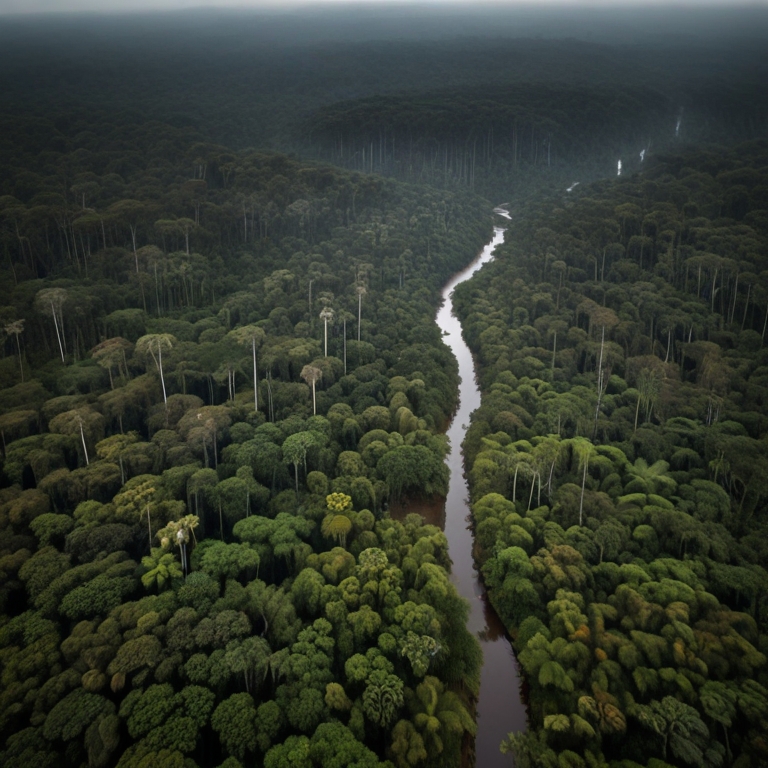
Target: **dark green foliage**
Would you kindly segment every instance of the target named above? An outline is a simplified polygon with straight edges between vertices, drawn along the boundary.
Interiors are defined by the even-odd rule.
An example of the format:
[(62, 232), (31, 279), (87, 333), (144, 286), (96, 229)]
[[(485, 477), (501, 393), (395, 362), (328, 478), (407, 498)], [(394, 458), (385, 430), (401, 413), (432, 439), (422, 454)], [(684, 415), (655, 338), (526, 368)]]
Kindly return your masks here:
[[(762, 479), (766, 475), (764, 401), (750, 381), (761, 365), (766, 295), (742, 286), (764, 271), (765, 227), (718, 216), (716, 198), (729, 195), (734, 173), (765, 158), (764, 146), (755, 144), (736, 151), (656, 158), (642, 175), (605, 186), (549, 212), (545, 225), (536, 216), (520, 225), (489, 268), (457, 289), (456, 301), (486, 389), (466, 440), (479, 556), (491, 600), (517, 640), (518, 657), (529, 681), (533, 733), (513, 737), (508, 744), (525, 764), (554, 759), (581, 766), (574, 752), (590, 760), (628, 758), (644, 765), (650, 751), (667, 764), (716, 766), (741, 755), (745, 766), (765, 760), (765, 744), (751, 721), (734, 719), (740, 692), (755, 682), (766, 691), (766, 613), (758, 595), (768, 587), (768, 578), (752, 530), (768, 535)], [(759, 192), (749, 202), (757, 214), (768, 202)], [(700, 206), (695, 217), (688, 206), (693, 199)], [(529, 366), (532, 357), (547, 365)]]
[[(658, 46), (615, 49), (572, 41), (427, 41), (316, 48), (283, 45), (247, 21), (223, 61), (182, 25), (156, 19), (137, 46), (105, 45), (90, 27), (77, 42), (95, 60), (79, 67), (66, 31), (39, 50), (35, 31), (3, 25), (0, 212), (3, 357), (0, 361), (0, 672), (0, 761), (3, 765), (111, 768), (325, 768), (457, 765), (468, 753), (481, 661), (477, 642), (466, 630), (467, 607), (449, 581), (446, 537), (419, 518), (396, 522), (385, 512), (388, 501), (442, 496), (448, 485), (443, 428), (456, 404), (457, 368), (433, 321), (441, 284), (470, 260), (491, 232), (490, 207), (476, 191), (514, 200), (581, 179), (583, 185), (537, 214), (537, 193), (494, 265), (456, 293), (466, 335), (479, 362), (485, 397), (465, 443), (482, 571), (495, 605), (517, 636), (520, 661), (531, 682), (532, 733), (515, 739), (519, 765), (598, 766), (615, 757), (660, 765), (757, 765), (767, 760), (765, 432), (765, 162), (763, 145), (646, 159), (642, 176), (586, 187), (652, 136), (658, 153), (686, 93), (686, 137), (759, 136), (765, 121), (765, 86), (739, 65), (739, 99), (722, 68), (695, 93)], [(336, 168), (271, 151), (276, 147), (335, 162)], [(326, 496), (347, 495), (351, 504), (329, 514)], [(594, 70), (597, 55), (602, 85), (578, 82)], [(176, 72), (196, 83), (193, 101)]]

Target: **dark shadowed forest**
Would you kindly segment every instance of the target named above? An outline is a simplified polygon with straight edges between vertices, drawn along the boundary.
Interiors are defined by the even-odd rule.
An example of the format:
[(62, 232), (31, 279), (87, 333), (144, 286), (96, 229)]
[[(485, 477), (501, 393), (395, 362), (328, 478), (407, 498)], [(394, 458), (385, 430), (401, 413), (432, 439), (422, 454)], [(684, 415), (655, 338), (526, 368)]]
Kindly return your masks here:
[(442, 286), (490, 241), (501, 203), (512, 217), (494, 260), (455, 291), (454, 303), (475, 361), (482, 397), (463, 442), (477, 568), (519, 660), (529, 726), (498, 744), (500, 764), (527, 768), (762, 768), (768, 763), (768, 19), (764, 8), (515, 9), (491, 6), (295, 9), (283, 12), (186, 11), (148, 15), (0, 16), (0, 765), (27, 768), (490, 768), (474, 760), (482, 653), (452, 575), (449, 538), (412, 508), (440, 504), (449, 486), (447, 427), (458, 403), (458, 365), (434, 321)]

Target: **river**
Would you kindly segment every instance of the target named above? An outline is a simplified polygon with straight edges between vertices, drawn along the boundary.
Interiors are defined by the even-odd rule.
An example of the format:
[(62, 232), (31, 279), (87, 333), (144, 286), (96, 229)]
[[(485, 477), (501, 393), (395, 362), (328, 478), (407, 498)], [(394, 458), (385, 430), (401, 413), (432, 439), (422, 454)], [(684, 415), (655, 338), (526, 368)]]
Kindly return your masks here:
[[(480, 267), (491, 259), (496, 246), (503, 242), (505, 229), (496, 227), (492, 238), (472, 264), (451, 279), (442, 291), (443, 303), (435, 318), (444, 335), (443, 339), (458, 360), (460, 377), (459, 406), (447, 432), (452, 449), (446, 460), (450, 469), (450, 483), (445, 505), (445, 530), (452, 562), (452, 579), (461, 595), (470, 602), (469, 628), (480, 640), (484, 658), (478, 707), (478, 730), (476, 740), (476, 768), (509, 768), (513, 763), (512, 756), (500, 754), (499, 745), (509, 732), (525, 730), (527, 726), (526, 709), (520, 698), (520, 678), (518, 665), (500, 620), (488, 602), (473, 561), (473, 537), (469, 522), (468, 488), (464, 475), (461, 448), (471, 413), (480, 405), (480, 392), (477, 385), (473, 358), (461, 334), (461, 325), (453, 313), (452, 292), (458, 284), (470, 278)], [(506, 211), (497, 207), (496, 213), (509, 218)]]

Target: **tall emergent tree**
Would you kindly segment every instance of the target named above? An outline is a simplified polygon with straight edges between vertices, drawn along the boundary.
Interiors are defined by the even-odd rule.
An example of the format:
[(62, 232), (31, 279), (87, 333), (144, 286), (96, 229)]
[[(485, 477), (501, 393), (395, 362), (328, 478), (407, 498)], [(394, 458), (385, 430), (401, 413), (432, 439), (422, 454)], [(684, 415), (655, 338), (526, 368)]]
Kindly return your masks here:
[(160, 375), (164, 401), (167, 405), (167, 395), (162, 364), (162, 348), (171, 349), (176, 340), (173, 335), (165, 333), (160, 334), (150, 334), (140, 337), (136, 344), (136, 349), (139, 354), (149, 353), (155, 363)]

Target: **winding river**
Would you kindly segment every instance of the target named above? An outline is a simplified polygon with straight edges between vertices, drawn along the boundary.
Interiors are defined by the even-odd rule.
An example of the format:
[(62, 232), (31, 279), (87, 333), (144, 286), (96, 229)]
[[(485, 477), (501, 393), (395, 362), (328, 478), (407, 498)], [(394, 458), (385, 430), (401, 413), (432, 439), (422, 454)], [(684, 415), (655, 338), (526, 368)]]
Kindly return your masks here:
[[(477, 385), (473, 358), (461, 335), (461, 325), (453, 313), (452, 292), (458, 284), (470, 278), (482, 265), (491, 260), (496, 246), (503, 242), (505, 229), (497, 227), (491, 240), (472, 263), (448, 282), (442, 293), (443, 303), (435, 318), (443, 333), (444, 340), (458, 360), (460, 378), (459, 407), (447, 432), (452, 449), (446, 460), (450, 469), (450, 483), (445, 505), (445, 532), (453, 565), (452, 578), (460, 594), (470, 602), (469, 629), (479, 637), (484, 657), (478, 706), (478, 730), (476, 740), (476, 768), (509, 768), (513, 763), (513, 757), (499, 753), (499, 745), (509, 732), (525, 730), (527, 725), (526, 709), (520, 698), (520, 678), (517, 663), (501, 622), (488, 601), (473, 560), (473, 535), (470, 527), (467, 483), (464, 476), (461, 448), (471, 413), (480, 405), (480, 392)], [(496, 213), (509, 219), (508, 212), (498, 207)]]

